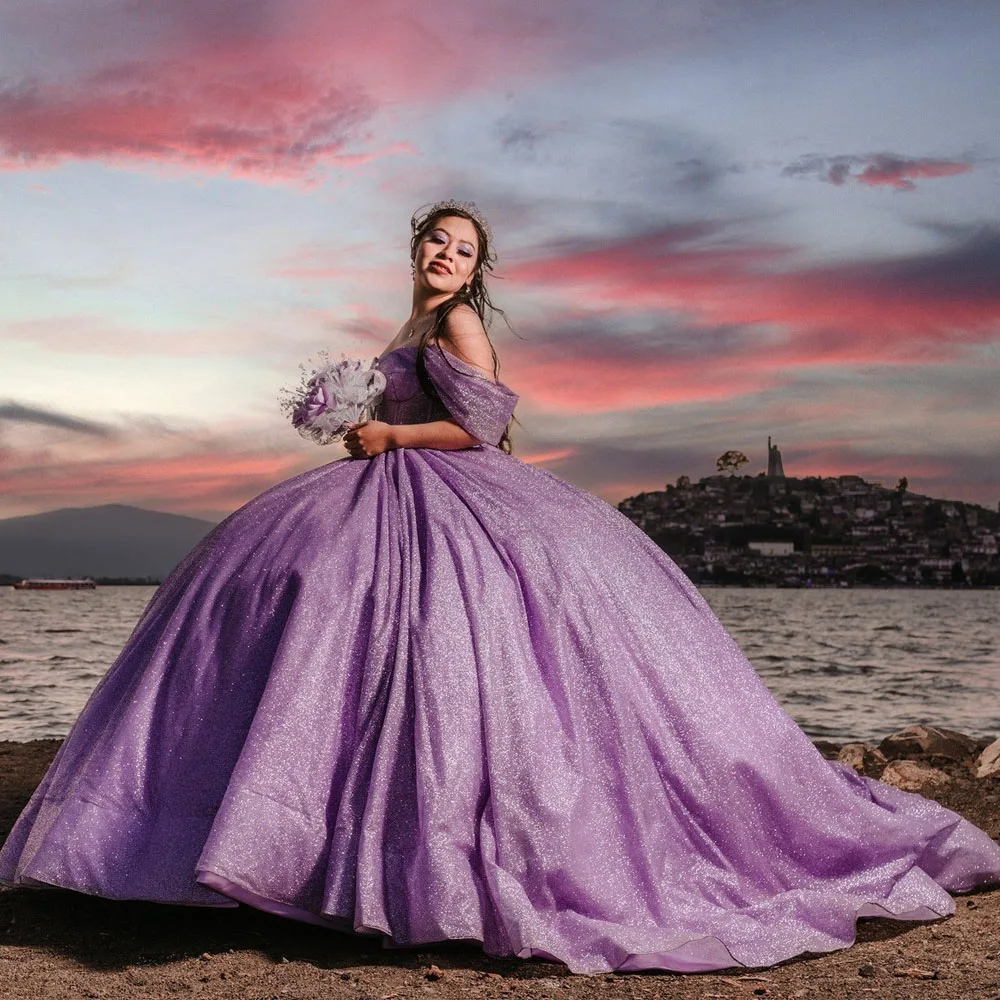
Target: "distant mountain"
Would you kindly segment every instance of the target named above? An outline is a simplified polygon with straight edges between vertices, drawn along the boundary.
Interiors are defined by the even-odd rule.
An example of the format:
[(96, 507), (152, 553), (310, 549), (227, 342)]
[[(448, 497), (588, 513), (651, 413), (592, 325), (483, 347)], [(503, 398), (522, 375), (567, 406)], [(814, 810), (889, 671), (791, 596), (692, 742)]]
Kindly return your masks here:
[(40, 514), (0, 519), (0, 573), (20, 576), (83, 577), (153, 577), (161, 579), (216, 525), (209, 521), (119, 504), (59, 509)]

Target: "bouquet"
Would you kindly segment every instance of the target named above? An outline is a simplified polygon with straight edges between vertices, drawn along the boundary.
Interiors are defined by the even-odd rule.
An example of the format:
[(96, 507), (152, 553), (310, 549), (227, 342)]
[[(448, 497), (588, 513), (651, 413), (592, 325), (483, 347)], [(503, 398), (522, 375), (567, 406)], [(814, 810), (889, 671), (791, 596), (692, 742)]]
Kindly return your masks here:
[(331, 362), (326, 351), (319, 354), (320, 363), (307, 374), (305, 365), (300, 365), (301, 379), (295, 388), (281, 388), (279, 395), (280, 408), (303, 437), (309, 438), (320, 445), (327, 445), (341, 439), (351, 424), (370, 417), (386, 386), (386, 376), (375, 368), (366, 367), (366, 362), (348, 358), (342, 354), (340, 361)]

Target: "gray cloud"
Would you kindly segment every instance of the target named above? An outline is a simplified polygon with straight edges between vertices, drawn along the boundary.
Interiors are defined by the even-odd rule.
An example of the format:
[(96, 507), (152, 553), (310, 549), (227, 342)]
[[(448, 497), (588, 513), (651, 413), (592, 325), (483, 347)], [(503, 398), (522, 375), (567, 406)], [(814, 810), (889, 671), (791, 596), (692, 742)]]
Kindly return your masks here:
[(541, 123), (523, 120), (513, 115), (505, 115), (496, 121), (495, 126), (496, 137), (502, 149), (506, 152), (528, 156), (534, 154), (539, 144), (559, 126), (555, 125), (543, 127)]
[(655, 361), (661, 363), (702, 357), (718, 361), (756, 341), (757, 335), (743, 327), (728, 325), (690, 327), (668, 316), (654, 312), (646, 314), (626, 313), (607, 318), (593, 317), (572, 318), (518, 325), (517, 329), (528, 343), (555, 354), (564, 350), (567, 356), (575, 361), (613, 356), (621, 366), (638, 366)]
[[(675, 123), (631, 117), (596, 119), (585, 116), (555, 119), (528, 108), (509, 112), (491, 123), (487, 140), (495, 144), (497, 170), (465, 176), (460, 173), (442, 181), (442, 186), (475, 189), (479, 203), (531, 202), (532, 213), (558, 228), (563, 221), (576, 232), (611, 227), (620, 235), (678, 215), (699, 216), (709, 208), (718, 211), (726, 177), (737, 170), (728, 155), (704, 135)], [(516, 188), (511, 183), (510, 159), (536, 179), (537, 201), (531, 199), (532, 182), (521, 181)], [(555, 186), (550, 179), (561, 179)]]
[(1000, 226), (989, 224), (973, 227), (936, 227), (930, 224), (926, 228), (937, 229), (947, 240), (947, 245), (939, 250), (902, 256), (892, 260), (857, 262), (829, 269), (826, 273), (832, 278), (849, 282), (855, 288), (869, 288), (874, 292), (881, 290), (904, 294), (916, 300), (954, 302), (958, 307), (963, 303), (995, 303), (1000, 307)]
[(915, 191), (917, 180), (951, 176), (972, 171), (974, 164), (960, 158), (945, 159), (926, 157), (910, 157), (889, 152), (876, 152), (862, 155), (851, 154), (828, 156), (817, 154), (808, 154), (782, 169), (782, 175), (793, 177), (814, 177), (839, 186), (850, 180), (874, 187), (889, 187), (898, 191)]
[(838, 186), (843, 184), (850, 175), (853, 168), (864, 161), (864, 158), (852, 155), (826, 156), (815, 154), (808, 154), (785, 166), (781, 172), (783, 176), (817, 178)]
[(56, 411), (22, 404), (12, 400), (0, 402), (0, 421), (22, 424), (30, 424), (66, 430), (95, 437), (108, 438), (117, 437), (119, 432), (114, 428), (99, 422), (76, 417)]

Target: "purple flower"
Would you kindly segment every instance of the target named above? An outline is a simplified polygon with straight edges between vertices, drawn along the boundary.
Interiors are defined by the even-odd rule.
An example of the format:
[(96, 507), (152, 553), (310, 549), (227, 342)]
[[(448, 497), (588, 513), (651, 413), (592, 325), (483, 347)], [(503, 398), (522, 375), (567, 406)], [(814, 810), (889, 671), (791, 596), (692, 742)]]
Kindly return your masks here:
[(321, 379), (312, 379), (309, 383), (309, 388), (304, 398), (299, 401), (292, 412), (292, 425), (297, 428), (309, 424), (320, 415), (331, 408), (332, 399), (325, 380)]

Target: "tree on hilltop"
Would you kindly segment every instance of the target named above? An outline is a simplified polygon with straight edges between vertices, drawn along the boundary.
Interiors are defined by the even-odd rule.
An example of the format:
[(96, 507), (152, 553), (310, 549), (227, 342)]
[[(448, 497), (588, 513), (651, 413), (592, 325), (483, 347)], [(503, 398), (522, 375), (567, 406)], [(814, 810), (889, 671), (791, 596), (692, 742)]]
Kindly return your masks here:
[(908, 479), (904, 476), (899, 479), (897, 484), (896, 489), (899, 493), (903, 493), (907, 491), (908, 487)]
[(729, 450), (722, 454), (717, 461), (717, 471), (721, 473), (727, 471), (732, 475), (749, 462), (749, 460), (746, 455), (739, 451), (733, 450)]

